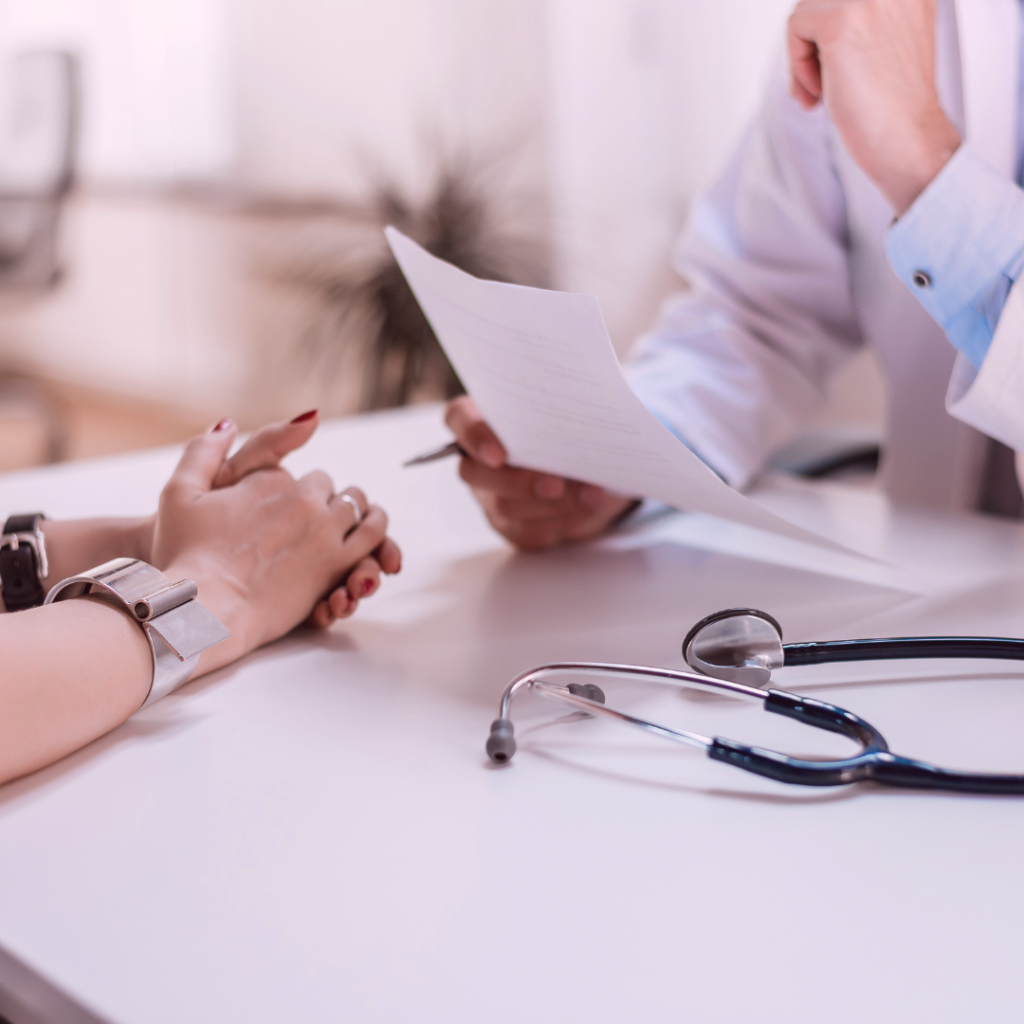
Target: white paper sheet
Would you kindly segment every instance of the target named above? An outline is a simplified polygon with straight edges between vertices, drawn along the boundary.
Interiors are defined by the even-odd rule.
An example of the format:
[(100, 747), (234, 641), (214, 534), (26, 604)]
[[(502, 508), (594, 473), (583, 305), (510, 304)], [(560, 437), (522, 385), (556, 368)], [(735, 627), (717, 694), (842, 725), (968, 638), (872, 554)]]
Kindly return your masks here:
[(808, 543), (845, 551), (850, 550), (774, 515), (728, 486), (654, 418), (625, 381), (595, 297), (479, 280), (433, 256), (391, 226), (385, 233), (399, 264), (456, 372), (507, 450), (511, 464), (593, 483), (624, 495), (651, 498), (679, 509), (706, 513)]

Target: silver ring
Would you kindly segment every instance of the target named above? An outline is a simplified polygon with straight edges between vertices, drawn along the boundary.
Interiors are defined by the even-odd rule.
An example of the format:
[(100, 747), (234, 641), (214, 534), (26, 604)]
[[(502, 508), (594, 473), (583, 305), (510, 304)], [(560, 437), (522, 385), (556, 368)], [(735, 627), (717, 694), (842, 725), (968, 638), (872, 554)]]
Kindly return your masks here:
[(346, 532), (346, 537), (359, 526), (364, 517), (363, 513), (354, 497), (347, 493), (338, 493), (335, 497), (339, 500), (348, 504), (354, 512), (355, 519), (352, 525)]

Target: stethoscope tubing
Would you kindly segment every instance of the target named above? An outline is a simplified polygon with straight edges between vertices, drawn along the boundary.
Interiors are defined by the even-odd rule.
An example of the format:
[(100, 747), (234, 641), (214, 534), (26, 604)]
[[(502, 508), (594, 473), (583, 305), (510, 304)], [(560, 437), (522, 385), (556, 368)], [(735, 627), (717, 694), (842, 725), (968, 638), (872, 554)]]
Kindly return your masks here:
[[(490, 758), (499, 763), (509, 760), (516, 751), (510, 714), (512, 698), (524, 689), (533, 689), (541, 695), (593, 715), (609, 717), (666, 739), (704, 749), (709, 758), (785, 784), (830, 787), (865, 781), (896, 787), (996, 795), (1024, 795), (1024, 775), (968, 772), (946, 769), (891, 753), (883, 735), (873, 725), (844, 708), (781, 690), (766, 690), (686, 672), (629, 665), (566, 662), (539, 667), (521, 675), (506, 688), (487, 748)], [(711, 738), (665, 726), (613, 708), (581, 694), (578, 686), (557, 686), (543, 677), (554, 675), (641, 679), (713, 690), (763, 702), (764, 711), (793, 719), (809, 726), (844, 735), (861, 745), (861, 751), (850, 759), (808, 760), (718, 737)], [(822, 657), (834, 643), (790, 645), (813, 655), (802, 664), (855, 659)], [(842, 641), (838, 644), (892, 643), (888, 641)], [(955, 642), (961, 639), (977, 642), (979, 638), (947, 638)], [(927, 643), (943, 638), (915, 638)], [(975, 652), (961, 657), (979, 657)]]
[(1024, 639), (974, 636), (960, 637), (946, 636), (942, 637), (900, 637), (812, 642), (783, 645), (784, 665), (789, 666), (855, 661), (938, 658), (967, 659), (1024, 660)]

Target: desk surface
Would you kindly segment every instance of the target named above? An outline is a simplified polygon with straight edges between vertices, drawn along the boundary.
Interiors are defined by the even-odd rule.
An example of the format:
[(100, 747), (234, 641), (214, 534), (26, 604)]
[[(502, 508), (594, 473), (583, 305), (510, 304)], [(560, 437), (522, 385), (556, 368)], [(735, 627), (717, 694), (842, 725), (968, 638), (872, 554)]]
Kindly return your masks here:
[[(194, 682), (64, 762), (0, 789), (0, 944), (110, 1022), (247, 1022), (653, 1022), (698, 1019), (809, 1022), (1020, 1020), (1024, 1005), (1019, 978), (1024, 914), (1024, 803), (1011, 799), (924, 795), (867, 786), (810, 792), (747, 776), (693, 752), (596, 722), (566, 722), (544, 702), (522, 705), (521, 752), (508, 769), (487, 768), (482, 748), (498, 695), (513, 673), (551, 659), (614, 660), (681, 666), (679, 642), (691, 622), (717, 607), (760, 605), (780, 618), (789, 640), (923, 631), (1024, 635), (1024, 529), (1012, 523), (890, 511), (879, 496), (842, 487), (775, 483), (760, 500), (899, 564), (921, 587), (916, 594), (873, 583), (871, 567), (825, 575), (827, 556), (795, 551), (702, 517), (663, 515), (593, 545), (522, 557), (493, 536), (448, 463), (400, 471), (400, 460), (445, 438), (436, 406), (327, 425), (292, 467), (325, 466), (340, 486), (355, 481), (389, 508), (407, 568), (350, 621), (324, 634), (298, 633), (224, 671)], [(779, 684), (844, 704), (878, 724), (898, 752), (978, 768), (1024, 768), (1024, 689), (1012, 664), (928, 663), (783, 670)], [(166, 451), (0, 477), (0, 508), (42, 507), (54, 515), (149, 511), (176, 455)], [(608, 688), (618, 702), (692, 729), (824, 754), (842, 743), (729, 701)]]

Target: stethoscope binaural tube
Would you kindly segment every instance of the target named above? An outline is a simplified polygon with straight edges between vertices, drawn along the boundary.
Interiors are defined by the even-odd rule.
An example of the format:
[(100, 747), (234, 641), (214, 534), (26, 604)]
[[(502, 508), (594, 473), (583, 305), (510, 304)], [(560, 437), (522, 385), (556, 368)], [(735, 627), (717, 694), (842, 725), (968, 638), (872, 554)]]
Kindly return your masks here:
[[(891, 753), (883, 735), (870, 723), (841, 707), (778, 690), (766, 690), (695, 674), (637, 666), (596, 663), (558, 663), (534, 669), (516, 678), (505, 691), (485, 749), (494, 764), (510, 762), (516, 750), (510, 705), (517, 694), (528, 688), (545, 697), (596, 716), (606, 716), (671, 741), (703, 749), (709, 758), (788, 785), (835, 786), (868, 780), (896, 787), (1024, 796), (1024, 775), (977, 773), (948, 770)], [(804, 759), (718, 737), (710, 737), (665, 726), (607, 706), (602, 691), (593, 684), (556, 685), (550, 679), (560, 676), (631, 678), (693, 686), (759, 701), (767, 712), (782, 715), (809, 726), (847, 736), (862, 747), (855, 757), (825, 760)], [(589, 687), (591, 696), (583, 696), (583, 687)]]
[(659, 725), (605, 706), (605, 694), (596, 684), (571, 682), (561, 688), (550, 684), (550, 677), (629, 678), (675, 683), (762, 701), (766, 693), (755, 688), (693, 673), (620, 664), (566, 662), (547, 665), (521, 674), (504, 690), (486, 747), (487, 754), (494, 763), (510, 761), (516, 750), (511, 714), (512, 701), (523, 689), (532, 689), (544, 696), (591, 714), (605, 716), (639, 727), (668, 739), (706, 749), (713, 741), (700, 735)]

